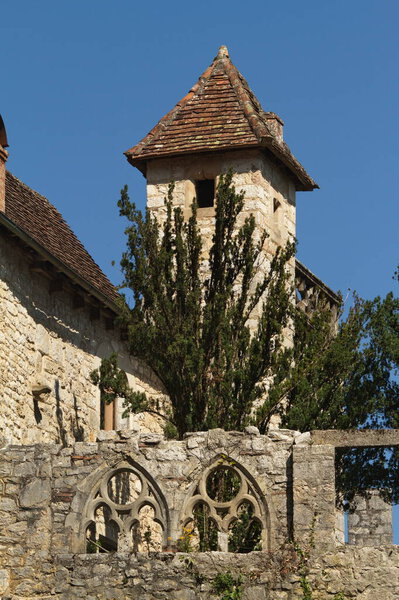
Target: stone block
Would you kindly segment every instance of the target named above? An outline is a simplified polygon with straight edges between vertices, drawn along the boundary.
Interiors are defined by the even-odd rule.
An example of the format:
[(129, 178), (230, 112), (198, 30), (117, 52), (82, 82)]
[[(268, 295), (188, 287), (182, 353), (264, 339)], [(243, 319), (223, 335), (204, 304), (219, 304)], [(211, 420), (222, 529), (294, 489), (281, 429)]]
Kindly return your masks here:
[(295, 445), (304, 445), (302, 446), (309, 445), (311, 442), (311, 433), (309, 432), (305, 432), (296, 436), (295, 435), (294, 441)]
[(244, 432), (249, 435), (253, 435), (257, 436), (260, 435), (259, 429), (257, 427), (253, 426), (248, 426), (244, 428)]
[(36, 335), (35, 344), (37, 349), (43, 354), (49, 354), (50, 344), (50, 339), (48, 331), (40, 324), (38, 324), (36, 330)]
[(99, 442), (115, 441), (119, 437), (117, 432), (113, 430), (108, 431), (102, 430), (101, 430), (97, 433), (96, 440)]
[(14, 470), (14, 476), (18, 476), (35, 475), (36, 471), (36, 465), (33, 461), (31, 462), (23, 462), (15, 465)]
[(76, 442), (74, 445), (74, 451), (76, 455), (85, 455), (96, 454), (98, 451), (98, 444), (95, 442)]
[(0, 569), (0, 594), (3, 594), (8, 591), (10, 583), (10, 575), (9, 570), (5, 569)]
[(158, 445), (164, 439), (164, 435), (162, 434), (150, 433), (141, 433), (139, 437), (139, 443), (141, 443), (149, 445)]
[(0, 511), (11, 512), (15, 511), (17, 507), (16, 501), (12, 498), (7, 497), (3, 497), (1, 498), (0, 499)]
[(51, 490), (50, 481), (43, 479), (34, 479), (25, 485), (22, 490), (20, 495), (19, 502), (21, 507), (26, 508), (41, 507), (49, 504), (50, 500)]

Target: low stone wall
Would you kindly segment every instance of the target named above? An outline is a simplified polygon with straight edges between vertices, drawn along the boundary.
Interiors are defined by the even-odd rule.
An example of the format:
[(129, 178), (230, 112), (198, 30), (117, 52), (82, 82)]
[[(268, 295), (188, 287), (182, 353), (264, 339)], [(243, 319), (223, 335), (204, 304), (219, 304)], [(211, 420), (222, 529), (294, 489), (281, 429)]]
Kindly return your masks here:
[(392, 543), (393, 532), (392, 531), (392, 507), (381, 498), (378, 490), (372, 490), (367, 497), (362, 497), (356, 496), (353, 503), (355, 508), (353, 512), (348, 512), (348, 543), (361, 546), (377, 546), (381, 544), (388, 544)]
[[(0, 592), (2, 600), (129, 600), (219, 600), (223, 593), (215, 591), (215, 585), (221, 575), (231, 574), (235, 581), (241, 581), (242, 600), (304, 600), (303, 582), (297, 556), (289, 550), (272, 553), (255, 552), (248, 555), (234, 555), (218, 552), (195, 554), (172, 553), (152, 554), (62, 554), (51, 558), (40, 553), (35, 557), (30, 557), (24, 567), (15, 567), (10, 578), (7, 570), (0, 569)], [(357, 600), (398, 600), (399, 547), (356, 548), (345, 547), (337, 551), (308, 559), (309, 573), (306, 577), (306, 583), (312, 591), (312, 600)], [(18, 563), (18, 556), (13, 559)]]
[[(283, 430), (270, 431), (268, 436), (259, 435), (255, 427), (242, 433), (217, 430), (187, 434), (182, 441), (166, 440), (158, 434), (144, 434), (139, 431), (100, 432), (97, 443), (78, 442), (68, 448), (55, 444), (39, 444), (28, 446), (9, 446), (0, 450), (0, 597), (4, 600), (96, 599), (123, 600), (130, 598), (192, 600), (223, 597), (213, 592), (218, 575), (230, 573), (234, 579), (242, 578), (243, 600), (304, 600), (304, 586), (312, 586), (312, 600), (343, 599), (335, 594), (342, 592), (345, 598), (395, 600), (398, 594), (399, 548), (392, 546), (363, 548), (338, 544), (335, 534), (334, 446), (312, 443), (311, 435)], [(206, 504), (219, 530), (218, 546), (227, 549), (228, 527), (242, 499), (252, 504), (255, 519), (262, 524), (262, 551), (240, 554), (221, 552), (178, 552), (183, 529), (192, 516), (193, 507), (199, 502)], [(207, 477), (219, 469), (227, 469), (238, 477), (238, 486), (232, 498), (222, 506), (208, 495)], [(153, 521), (161, 531), (159, 547), (163, 552), (142, 552), (145, 536), (135, 545), (134, 539), (143, 506), (151, 508)], [(98, 531), (114, 544), (117, 552), (85, 554), (86, 547), (92, 552), (98, 550)], [(96, 516), (96, 510), (102, 511), (100, 520)], [(108, 532), (106, 519), (113, 525)], [(147, 542), (150, 551), (152, 542), (150, 537)]]

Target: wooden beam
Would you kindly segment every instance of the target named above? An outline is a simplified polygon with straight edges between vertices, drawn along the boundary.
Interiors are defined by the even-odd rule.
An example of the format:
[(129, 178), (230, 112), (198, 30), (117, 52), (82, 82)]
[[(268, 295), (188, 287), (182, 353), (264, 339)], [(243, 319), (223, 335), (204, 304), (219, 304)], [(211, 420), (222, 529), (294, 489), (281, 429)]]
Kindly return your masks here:
[(38, 273), (45, 276), (45, 277), (50, 278), (51, 276), (51, 266), (45, 261), (38, 260), (34, 260), (29, 266), (30, 271), (34, 273)]

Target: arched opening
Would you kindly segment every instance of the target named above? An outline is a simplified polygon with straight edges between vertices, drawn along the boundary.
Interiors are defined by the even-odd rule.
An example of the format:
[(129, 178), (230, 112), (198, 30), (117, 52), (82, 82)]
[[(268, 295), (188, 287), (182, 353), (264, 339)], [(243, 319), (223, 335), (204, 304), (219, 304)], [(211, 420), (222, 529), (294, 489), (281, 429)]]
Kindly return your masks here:
[(162, 551), (168, 544), (169, 519), (165, 500), (156, 483), (141, 466), (123, 462), (117, 467), (108, 471), (96, 484), (85, 507), (82, 526), (85, 538), (86, 552), (92, 552), (132, 551), (137, 552)]
[(182, 517), (182, 536), (183, 544), (193, 550), (202, 551), (219, 551), (239, 553), (247, 553), (252, 551), (265, 550), (269, 548), (269, 519), (267, 506), (264, 496), (259, 489), (254, 479), (235, 461), (226, 457), (221, 457), (202, 473), (191, 495), (186, 501)]

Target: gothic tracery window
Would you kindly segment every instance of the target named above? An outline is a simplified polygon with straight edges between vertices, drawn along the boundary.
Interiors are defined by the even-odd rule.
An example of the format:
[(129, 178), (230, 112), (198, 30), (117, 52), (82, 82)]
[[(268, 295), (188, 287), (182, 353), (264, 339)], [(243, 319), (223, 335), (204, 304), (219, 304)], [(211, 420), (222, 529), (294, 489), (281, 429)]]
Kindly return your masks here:
[(166, 506), (155, 485), (151, 483), (149, 476), (145, 475), (142, 469), (135, 468), (129, 463), (123, 463), (116, 468), (108, 472), (95, 487), (85, 509), (84, 529), (86, 540), (86, 549), (89, 553), (116, 551), (161, 551), (164, 546), (167, 533), (167, 523)]
[(182, 534), (181, 539), (186, 543), (187, 549), (198, 551), (224, 551), (244, 553), (267, 548), (267, 517), (264, 504), (255, 486), (234, 461), (222, 458), (215, 464), (204, 471), (191, 497), (186, 503), (182, 520)]

